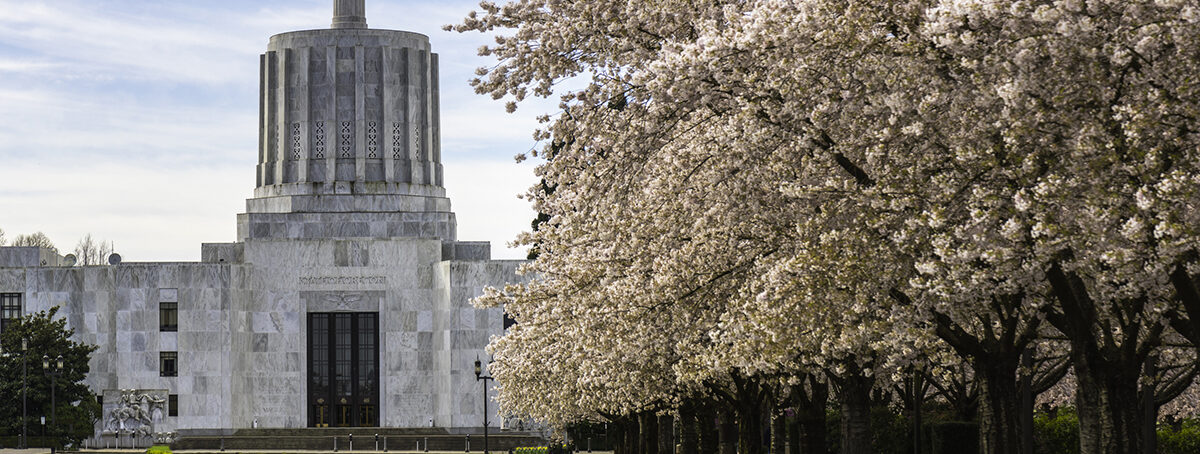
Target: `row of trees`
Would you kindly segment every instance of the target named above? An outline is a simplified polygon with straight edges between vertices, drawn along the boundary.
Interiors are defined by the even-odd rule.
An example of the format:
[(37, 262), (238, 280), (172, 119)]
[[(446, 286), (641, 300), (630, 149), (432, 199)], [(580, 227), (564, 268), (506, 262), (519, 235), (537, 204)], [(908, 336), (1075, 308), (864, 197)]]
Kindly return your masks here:
[[(504, 306), (519, 324), (492, 344), (501, 408), (561, 426), (580, 421), (621, 421), (650, 411), (685, 415), (712, 403), (736, 413), (743, 452), (756, 452), (764, 411), (795, 406), (809, 420), (823, 419), (827, 392), (841, 404), (842, 453), (870, 453), (868, 411), (873, 392), (916, 407), (934, 390), (951, 405), (977, 388), (981, 453), (1025, 452), (1017, 431), (1033, 404), (1018, 405), (1019, 385), (1033, 393), (1049, 390), (1069, 369), (1071, 378), (1043, 398), (1068, 398), (1079, 411), (1082, 453), (1136, 453), (1152, 444), (1153, 423), (1165, 403), (1178, 415), (1194, 414), (1200, 322), (1200, 58), (1200, 8), (1190, 2), (1166, 0), (1018, 1), (966, 0), (666, 0), (657, 2), (517, 0), (501, 6), (486, 2), (454, 30), (510, 33), (480, 51), (498, 60), (474, 82), (477, 91), (517, 102), (530, 95), (549, 96), (561, 82), (585, 85), (564, 95), (559, 115), (544, 118), (541, 183), (527, 194), (546, 221), (519, 240), (540, 253), (524, 270), (540, 277), (531, 283), (490, 290), (476, 304)], [(803, 433), (820, 442), (816, 421)]]
[[(113, 252), (112, 241), (106, 242), (101, 239), (94, 239), (92, 234), (88, 233), (77, 243), (73, 252), (76, 256), (80, 265), (105, 265), (107, 257)], [(58, 253), (59, 249), (47, 235), (40, 231), (32, 234), (25, 234), (17, 235), (10, 246), (39, 247), (46, 248)], [(8, 246), (4, 231), (0, 228), (0, 246)]]

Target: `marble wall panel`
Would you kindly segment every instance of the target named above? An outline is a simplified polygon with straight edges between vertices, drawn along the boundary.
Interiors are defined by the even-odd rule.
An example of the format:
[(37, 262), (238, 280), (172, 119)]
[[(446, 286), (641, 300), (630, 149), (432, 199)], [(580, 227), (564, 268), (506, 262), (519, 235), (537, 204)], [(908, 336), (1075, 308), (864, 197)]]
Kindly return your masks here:
[(435, 370), (434, 357), (434, 353), (430, 351), (417, 351), (417, 365), (416, 369), (419, 371), (430, 371)]
[(409, 351), (416, 351), (419, 346), (419, 334), (415, 332), (385, 332), (383, 335), (383, 344), (386, 351), (398, 352)]
[(20, 268), (0, 268), (0, 291), (7, 292), (25, 292), (28, 287), (26, 284), (25, 270)]
[(158, 271), (157, 282), (153, 284), (161, 288), (179, 288), (179, 275), (181, 266), (173, 264), (163, 264), (158, 267)]
[(282, 314), (275, 312), (250, 312), (251, 322), (251, 330), (255, 333), (280, 333), (284, 331), (283, 323), (284, 323)]
[(476, 313), (480, 311), (474, 309), (460, 309), (456, 311), (458, 315), (456, 322), (450, 328), (469, 329), (474, 329), (476, 324)]
[(419, 332), (430, 332), (434, 329), (433, 322), (433, 311), (425, 310), (417, 311), (416, 316), (416, 330)]
[(454, 330), (450, 332), (451, 343), (450, 348), (457, 350), (477, 349), (481, 346), (487, 344), (488, 334), (486, 331), (471, 330)]
[(158, 336), (158, 349), (162, 351), (178, 351), (178, 332), (160, 332)]

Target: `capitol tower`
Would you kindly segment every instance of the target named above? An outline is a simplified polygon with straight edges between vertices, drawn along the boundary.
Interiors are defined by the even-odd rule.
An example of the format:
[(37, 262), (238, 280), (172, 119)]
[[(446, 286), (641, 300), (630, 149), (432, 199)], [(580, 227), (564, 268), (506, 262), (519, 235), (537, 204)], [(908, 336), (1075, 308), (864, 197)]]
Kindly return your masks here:
[(261, 56), (259, 163), (256, 170), (255, 198), (247, 203), (247, 214), (239, 218), (239, 239), (353, 237), (436, 237), (452, 243), (455, 239), (455, 222), (443, 185), (441, 157), (438, 82), (438, 59), (426, 36), (412, 32), (367, 29), (363, 0), (335, 0), (332, 29), (289, 32), (271, 37), (267, 52)]

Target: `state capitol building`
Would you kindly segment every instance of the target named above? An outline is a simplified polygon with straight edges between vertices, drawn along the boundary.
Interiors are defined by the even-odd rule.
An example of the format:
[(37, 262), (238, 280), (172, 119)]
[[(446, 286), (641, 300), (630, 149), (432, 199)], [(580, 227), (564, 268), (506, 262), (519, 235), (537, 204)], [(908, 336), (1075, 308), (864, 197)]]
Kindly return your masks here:
[[(481, 427), (485, 402), (472, 367), (491, 337), (504, 332), (502, 309), (476, 309), (468, 302), (485, 288), (518, 281), (516, 260), (491, 260), (489, 243), (458, 241), (454, 214), (443, 184), (440, 143), (438, 57), (424, 34), (367, 28), (364, 1), (335, 1), (332, 28), (289, 32), (273, 36), (261, 57), (259, 143), (255, 193), (237, 219), (237, 242), (203, 244), (200, 262), (122, 263), (110, 266), (78, 266), (45, 248), (0, 247), (0, 314), (7, 320), (58, 306), (78, 342), (96, 345), (86, 382), (104, 403), (97, 436), (130, 431), (202, 434), (249, 428), (390, 427)], [(133, 405), (154, 415), (149, 424), (118, 416)]]

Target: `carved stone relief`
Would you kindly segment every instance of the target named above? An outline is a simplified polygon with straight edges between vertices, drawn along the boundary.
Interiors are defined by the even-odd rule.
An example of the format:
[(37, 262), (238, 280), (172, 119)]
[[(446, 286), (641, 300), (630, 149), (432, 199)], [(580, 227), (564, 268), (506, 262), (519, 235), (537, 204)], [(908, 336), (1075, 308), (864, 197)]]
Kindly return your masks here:
[(167, 392), (163, 390), (153, 390), (121, 389), (115, 405), (110, 406), (106, 405), (104, 428), (106, 432), (121, 434), (133, 434), (137, 436), (152, 437), (155, 433), (155, 425), (166, 414)]
[(378, 312), (386, 292), (377, 291), (330, 290), (332, 291), (300, 291), (300, 298), (303, 302), (307, 312)]

